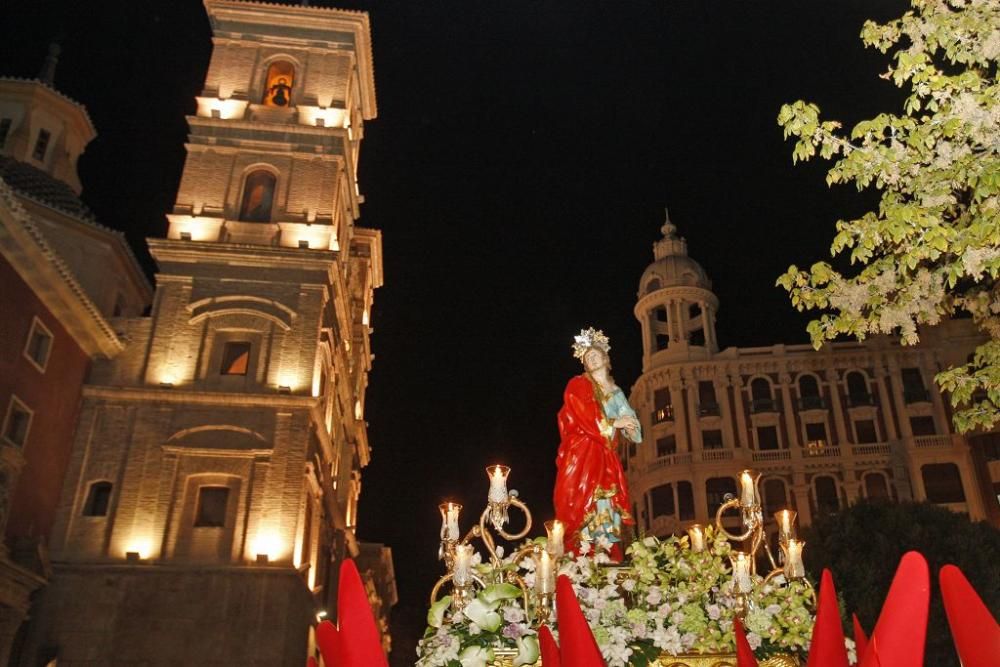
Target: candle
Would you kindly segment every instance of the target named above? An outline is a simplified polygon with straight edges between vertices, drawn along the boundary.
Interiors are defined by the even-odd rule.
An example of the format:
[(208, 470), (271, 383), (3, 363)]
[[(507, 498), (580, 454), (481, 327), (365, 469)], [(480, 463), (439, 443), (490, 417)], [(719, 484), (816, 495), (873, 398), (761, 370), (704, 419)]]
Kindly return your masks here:
[(563, 556), (564, 552), (565, 526), (560, 520), (554, 520), (545, 523), (545, 527), (547, 532), (547, 538), (546, 549), (553, 558), (557, 560)]
[(471, 577), (471, 562), (473, 550), (472, 545), (466, 544), (460, 544), (455, 546), (455, 556), (453, 574), (453, 581), (456, 586), (463, 587), (469, 584)]
[(791, 539), (795, 538), (795, 524), (796, 512), (785, 509), (774, 514), (778, 529), (779, 543), (786, 543)]
[(535, 586), (536, 592), (540, 594), (549, 594), (553, 593), (555, 586), (555, 579), (552, 559), (547, 551), (542, 550), (539, 556), (536, 557)]
[(743, 552), (737, 551), (731, 556), (733, 568), (733, 578), (736, 591), (742, 594), (748, 593), (752, 590), (751, 567), (751, 557)]
[(741, 474), (740, 479), (741, 487), (740, 504), (745, 507), (757, 506), (755, 482), (750, 470), (744, 470)]
[(508, 502), (508, 494), (506, 484), (507, 477), (510, 471), (509, 467), (501, 465), (495, 465), (486, 468), (490, 481), (490, 486), (488, 496), (488, 501), (492, 503), (504, 503)]
[(457, 541), (459, 538), (459, 517), (462, 507), (460, 504), (448, 502), (438, 506), (442, 517), (441, 540)]
[(703, 526), (696, 523), (689, 527), (687, 532), (689, 536), (691, 550), (696, 553), (704, 552), (705, 546), (705, 536)]
[(787, 580), (802, 579), (805, 575), (804, 565), (802, 559), (802, 555), (805, 544), (803, 540), (789, 539), (786, 545), (782, 545), (785, 554), (784, 573)]

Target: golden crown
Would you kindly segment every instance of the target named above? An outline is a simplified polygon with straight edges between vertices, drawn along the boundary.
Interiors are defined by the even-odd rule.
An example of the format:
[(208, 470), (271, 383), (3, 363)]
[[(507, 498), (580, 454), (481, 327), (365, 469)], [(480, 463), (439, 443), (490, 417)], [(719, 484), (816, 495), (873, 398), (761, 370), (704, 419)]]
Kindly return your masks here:
[(574, 353), (574, 357), (582, 359), (588, 349), (593, 348), (599, 349), (606, 353), (610, 350), (610, 342), (608, 337), (602, 331), (591, 328), (581, 330), (580, 334), (574, 337), (574, 342), (572, 346)]

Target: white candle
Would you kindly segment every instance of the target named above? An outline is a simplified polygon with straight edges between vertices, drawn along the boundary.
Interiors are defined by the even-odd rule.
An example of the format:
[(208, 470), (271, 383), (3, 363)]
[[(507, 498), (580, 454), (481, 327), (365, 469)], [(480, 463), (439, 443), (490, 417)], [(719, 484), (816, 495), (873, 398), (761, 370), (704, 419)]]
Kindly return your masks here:
[(733, 555), (732, 560), (735, 588), (738, 593), (748, 593), (752, 590), (751, 567), (751, 560), (747, 553), (737, 551)]
[(553, 520), (545, 524), (548, 535), (546, 549), (552, 557), (557, 560), (563, 556), (564, 552), (565, 526), (560, 520)]
[(490, 487), (488, 495), (488, 502), (495, 503), (507, 502), (508, 496), (506, 481), (510, 468), (506, 466), (498, 465), (487, 467), (487, 472), (490, 479)]
[(453, 581), (456, 586), (466, 586), (470, 582), (471, 576), (471, 561), (473, 550), (472, 545), (464, 544), (460, 544), (455, 546), (455, 556), (453, 574)]
[(455, 503), (449, 503), (447, 513), (447, 532), (449, 540), (456, 541), (459, 539), (459, 517), (462, 506)]
[(755, 487), (755, 483), (750, 471), (744, 470), (741, 474), (740, 478), (741, 486), (741, 491), (740, 502), (742, 506), (749, 507), (757, 505)]
[(795, 530), (794, 521), (796, 516), (796, 512), (785, 509), (778, 512), (774, 515), (778, 526), (779, 542), (784, 543), (795, 537)]
[(535, 591), (541, 594), (550, 594), (554, 591), (555, 585), (553, 562), (547, 551), (543, 550), (536, 561), (535, 582)]
[(688, 533), (690, 541), (690, 547), (693, 552), (698, 553), (703, 552), (705, 548), (705, 536), (703, 528), (700, 524), (694, 524), (688, 528)]
[(790, 539), (784, 547), (785, 553), (784, 573), (786, 578), (790, 580), (803, 578), (805, 575), (804, 565), (802, 559), (802, 555), (805, 544), (802, 540)]

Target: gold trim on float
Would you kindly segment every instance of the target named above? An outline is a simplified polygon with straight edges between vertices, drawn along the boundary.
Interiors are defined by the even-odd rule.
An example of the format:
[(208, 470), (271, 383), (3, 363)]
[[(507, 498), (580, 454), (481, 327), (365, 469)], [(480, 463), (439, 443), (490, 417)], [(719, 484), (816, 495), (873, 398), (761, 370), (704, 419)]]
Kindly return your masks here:
[[(650, 667), (736, 667), (737, 659), (735, 654), (716, 654), (712, 655), (681, 655), (675, 656), (663, 655), (655, 663), (651, 663)], [(792, 656), (784, 655), (778, 655), (759, 662), (759, 667), (800, 667), (799, 661)], [(490, 667), (513, 667), (513, 662), (517, 654), (516, 650), (501, 649), (495, 651), (495, 658)], [(542, 667), (542, 661), (540, 660), (529, 667)]]

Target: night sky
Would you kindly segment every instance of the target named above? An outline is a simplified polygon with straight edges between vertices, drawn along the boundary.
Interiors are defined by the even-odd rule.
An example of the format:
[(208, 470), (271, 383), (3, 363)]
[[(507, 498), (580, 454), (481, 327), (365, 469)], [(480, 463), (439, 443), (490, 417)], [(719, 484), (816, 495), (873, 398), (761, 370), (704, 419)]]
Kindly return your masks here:
[[(366, 124), (359, 180), (366, 199), (359, 222), (384, 233), (385, 286), (377, 292), (372, 320), (375, 361), (367, 406), (374, 462), (364, 471), (359, 528), (361, 539), (388, 543), (394, 550), (400, 601), (395, 613), (395, 665), (411, 664), (429, 590), (437, 576), (437, 504), (446, 498), (480, 509), (487, 493), (484, 466), (497, 461), (512, 465), (511, 481), (542, 522), (550, 517), (557, 433), (554, 421), (566, 380), (580, 369), (569, 348), (573, 334), (590, 325), (611, 335), (615, 377), (626, 392), (641, 371), (640, 328), (632, 312), (641, 275), (659, 238), (664, 206), (712, 280), (721, 303), (717, 333), (723, 347), (805, 342), (804, 317), (794, 312), (774, 280), (790, 263), (807, 264), (826, 256), (836, 218), (862, 212), (867, 201), (848, 188), (826, 189), (823, 163), (794, 166), (775, 120), (781, 103), (807, 98), (848, 124), (898, 106), (899, 92), (877, 76), (887, 66), (885, 56), (863, 48), (858, 37), (864, 19), (900, 16), (907, 3), (896, 0), (618, 2), (514, 0), (329, 3), (371, 12), (379, 117)], [(152, 274), (143, 239), (163, 235), (183, 166), (186, 126), (210, 56), (209, 25), (199, 0), (93, 2), (35, 0), (9, 3), (0, 30), (2, 75), (35, 76), (51, 39), (63, 45), (56, 87), (87, 106), (99, 133), (79, 163), (86, 201), (103, 224), (123, 231)]]

